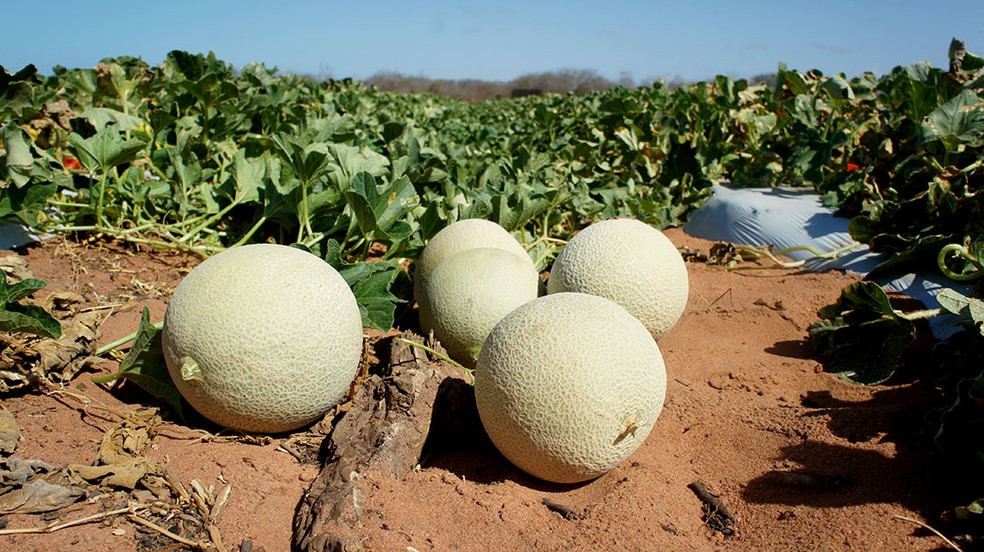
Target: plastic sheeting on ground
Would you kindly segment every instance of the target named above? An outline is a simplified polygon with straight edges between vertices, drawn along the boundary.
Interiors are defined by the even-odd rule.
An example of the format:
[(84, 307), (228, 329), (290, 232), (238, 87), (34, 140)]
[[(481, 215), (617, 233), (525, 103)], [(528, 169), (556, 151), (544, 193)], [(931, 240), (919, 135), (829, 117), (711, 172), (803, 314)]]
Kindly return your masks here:
[(34, 233), (25, 226), (18, 224), (6, 224), (0, 223), (0, 249), (8, 250), (24, 246), (39, 240), (39, 236)]
[[(730, 242), (738, 245), (771, 246), (777, 249), (806, 245), (825, 253), (835, 251), (856, 243), (848, 233), (849, 219), (837, 216), (833, 209), (823, 206), (819, 195), (809, 189), (774, 188), (735, 189), (720, 185), (714, 187), (712, 197), (692, 215), (684, 230), (690, 235), (708, 240)], [(938, 308), (937, 293), (945, 287), (951, 287), (966, 295), (971, 294), (971, 285), (958, 285), (941, 275), (935, 274), (905, 274), (891, 279), (875, 280), (886, 289), (902, 293), (919, 300), (928, 308)], [(883, 260), (883, 256), (873, 252), (864, 244), (859, 245), (835, 259), (815, 259), (813, 252), (795, 251), (785, 255), (794, 260), (805, 260), (804, 268), (813, 271), (837, 269), (867, 274)], [(932, 331), (939, 339), (944, 339), (956, 331), (952, 317), (940, 316), (930, 320)]]

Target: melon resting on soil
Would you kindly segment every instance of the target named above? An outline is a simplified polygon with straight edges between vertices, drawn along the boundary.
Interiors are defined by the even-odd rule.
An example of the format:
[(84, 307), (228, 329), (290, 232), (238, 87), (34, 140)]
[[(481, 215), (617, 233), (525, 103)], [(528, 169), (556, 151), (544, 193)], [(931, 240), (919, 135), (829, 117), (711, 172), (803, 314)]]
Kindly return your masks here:
[(643, 324), (617, 304), (602, 297), (578, 293), (559, 293), (541, 297), (510, 312), (492, 329), (481, 351), (475, 373), (475, 399), (484, 428), (500, 452), (519, 468), (536, 477), (556, 483), (576, 483), (599, 477), (626, 459), (644, 442), (662, 409), (666, 390), (666, 370), (660, 349)]
[(497, 223), (482, 219), (464, 219), (451, 224), (442, 229), (430, 239), (415, 265), (414, 282), (414, 290), (416, 301), (421, 302), (422, 287), (431, 274), (443, 260), (466, 250), (478, 248), (496, 248), (512, 253), (524, 259), (534, 271), (534, 264), (522, 246), (510, 233)]
[(592, 294), (607, 298), (622, 306), (643, 323), (655, 339), (662, 337), (677, 323), (687, 303), (689, 285), (686, 266), (675, 246), (662, 232), (636, 219), (618, 218), (594, 223), (575, 235), (559, 254), (551, 270), (547, 286), (548, 293), (569, 291)]
[(282, 245), (256, 244), (229, 249), (208, 259), (191, 271), (175, 290), (164, 317), (162, 344), (167, 367), (181, 395), (201, 414), (219, 425), (245, 432), (278, 432), (296, 429), (321, 417), (345, 395), (357, 371), (362, 351), (362, 322), (356, 299), (342, 277), (322, 259), (301, 250)]
[(498, 321), (515, 308), (536, 298), (539, 287), (539, 276), (526, 254), (521, 257), (501, 249), (489, 248), (475, 248), (457, 253), (445, 259), (432, 271), (424, 284), (419, 313), (421, 326), (425, 332), (433, 331), (435, 336), (447, 350), (452, 358), (467, 366), (473, 366), (486, 337)]

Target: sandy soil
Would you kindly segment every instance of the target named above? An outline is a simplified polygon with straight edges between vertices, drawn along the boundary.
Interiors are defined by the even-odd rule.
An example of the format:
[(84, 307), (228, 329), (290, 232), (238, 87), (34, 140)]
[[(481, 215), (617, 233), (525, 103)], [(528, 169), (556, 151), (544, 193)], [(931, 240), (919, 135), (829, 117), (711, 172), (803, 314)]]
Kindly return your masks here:
[[(660, 341), (670, 377), (666, 405), (649, 439), (627, 462), (595, 481), (570, 487), (543, 483), (510, 466), (476, 426), (474, 438), (431, 456), (402, 481), (380, 474), (364, 474), (373, 491), (363, 500), (364, 547), (369, 550), (932, 550), (944, 548), (941, 540), (906, 517), (934, 525), (948, 489), (912, 433), (928, 393), (917, 384), (904, 382), (867, 388), (852, 386), (825, 372), (812, 356), (806, 333), (818, 307), (833, 302), (852, 275), (765, 270), (737, 273), (701, 264), (689, 264), (691, 292), (687, 310), (678, 325)], [(227, 550), (288, 550), (296, 505), (319, 470), (318, 463), (301, 461), (283, 448), (284, 439), (305, 435), (304, 430), (266, 440), (239, 440), (194, 417), (182, 424), (166, 416), (162, 429), (154, 436), (149, 457), (166, 464), (177, 480), (232, 490), (216, 525)], [(135, 330), (142, 308), (149, 307), (153, 321), (162, 319), (169, 294), (197, 260), (177, 254), (148, 252), (111, 244), (77, 244), (57, 239), (16, 252), (48, 286), (38, 294), (73, 290), (105, 314), (100, 343), (106, 343)], [(130, 386), (110, 391), (89, 381), (92, 374), (116, 370), (117, 362), (107, 361), (76, 377), (65, 394), (15, 393), (2, 399), (24, 432), (16, 454), (59, 466), (94, 463), (103, 434), (116, 413), (157, 404)], [(157, 549), (174, 544), (121, 515), (44, 534), (0, 535), (0, 550), (65, 550), (87, 551)], [(10, 515), (0, 521), (5, 529), (40, 527), (97, 514), (147, 494), (102, 492), (93, 487), (88, 499), (47, 515)], [(697, 481), (719, 496), (735, 518), (731, 529), (723, 532), (704, 523), (701, 501), (689, 486)], [(675, 243), (706, 251), (710, 244), (673, 229), (667, 233)], [(543, 504), (544, 498), (569, 509), (571, 520)]]

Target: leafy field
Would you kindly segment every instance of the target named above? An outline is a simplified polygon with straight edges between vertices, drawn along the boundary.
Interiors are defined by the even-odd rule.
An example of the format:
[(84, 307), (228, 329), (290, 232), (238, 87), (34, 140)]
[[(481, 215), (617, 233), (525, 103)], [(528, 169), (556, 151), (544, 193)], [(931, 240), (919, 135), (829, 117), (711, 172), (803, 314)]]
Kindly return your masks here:
[[(32, 66), (12, 73), (0, 67), (0, 217), (42, 232), (91, 234), (206, 256), (239, 244), (267, 241), (303, 246), (340, 269), (360, 301), (365, 325), (385, 331), (410, 316), (413, 296), (405, 267), (438, 230), (455, 220), (477, 217), (493, 220), (514, 233), (546, 270), (566, 239), (592, 221), (618, 216), (633, 216), (659, 228), (679, 225), (710, 195), (712, 185), (811, 187), (852, 220), (851, 233), (858, 240), (892, 256), (875, 272), (936, 271), (963, 283), (984, 277), (984, 73), (984, 61), (953, 41), (945, 70), (921, 63), (852, 78), (779, 68), (774, 88), (725, 77), (672, 89), (660, 84), (632, 90), (617, 88), (584, 96), (558, 95), (468, 103), (437, 96), (386, 94), (354, 81), (317, 82), (252, 64), (237, 70), (213, 56), (174, 51), (157, 67), (133, 58), (107, 59), (93, 69), (59, 69), (44, 77)], [(936, 348), (917, 373), (938, 387), (941, 407), (927, 416), (927, 442), (946, 451), (973, 481), (984, 460), (984, 354), (980, 327), (984, 312), (981, 302), (957, 295), (943, 307), (959, 316), (966, 329)], [(879, 288), (861, 283), (848, 288), (839, 302), (824, 309), (811, 332), (834, 369), (866, 385), (890, 378), (915, 336), (914, 316), (896, 311)], [(2, 291), (7, 319), (42, 332), (51, 321), (16, 302), (37, 287), (22, 282)], [(860, 377), (837, 363), (894, 351), (875, 373)], [(955, 509), (954, 515), (980, 518), (983, 505)], [(891, 344), (891, 350), (871, 347), (872, 339)]]

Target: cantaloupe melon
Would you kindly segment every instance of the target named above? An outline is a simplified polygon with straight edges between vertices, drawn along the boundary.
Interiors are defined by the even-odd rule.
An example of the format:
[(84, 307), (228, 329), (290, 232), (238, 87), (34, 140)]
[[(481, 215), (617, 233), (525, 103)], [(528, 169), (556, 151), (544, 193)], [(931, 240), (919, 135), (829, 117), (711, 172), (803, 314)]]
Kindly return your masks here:
[(280, 245), (257, 244), (228, 249), (208, 259), (191, 271), (174, 291), (163, 320), (162, 341), (165, 360), (172, 378), (185, 400), (201, 414), (220, 425), (245, 432), (280, 432), (295, 429), (321, 417), (343, 397), (356, 374), (362, 351), (362, 321), (356, 299), (342, 277), (322, 259), (298, 249)]
[(515, 308), (538, 297), (539, 276), (524, 252), (522, 257), (502, 249), (490, 248), (473, 248), (454, 254), (444, 259), (430, 274), (424, 285), (423, 299), (419, 306), (420, 324), (425, 333), (433, 330), (435, 336), (447, 350), (451, 357), (466, 366), (472, 367), (486, 337), (500, 319)]
[(510, 312), (492, 329), (482, 349), (475, 372), (476, 403), (484, 427), (499, 451), (517, 467), (536, 477), (556, 483), (575, 483), (599, 477), (623, 461), (645, 441), (663, 406), (666, 387), (665, 365), (659, 348), (642, 323), (617, 304), (598, 296), (576, 293), (559, 293), (541, 297)]
[(673, 243), (660, 231), (636, 219), (619, 218), (597, 222), (580, 231), (565, 245), (551, 269), (547, 286), (547, 293), (570, 291), (597, 295), (616, 302), (642, 321), (655, 339), (662, 337), (676, 324), (685, 309), (689, 288), (688, 274), (684, 261)]
[(465, 250), (484, 247), (502, 249), (525, 259), (531, 268), (535, 269), (534, 264), (520, 243), (507, 231), (497, 223), (482, 219), (464, 219), (451, 224), (442, 229), (430, 239), (416, 263), (414, 271), (414, 288), (415, 298), (419, 303), (421, 299), (422, 287), (432, 271), (446, 258)]

